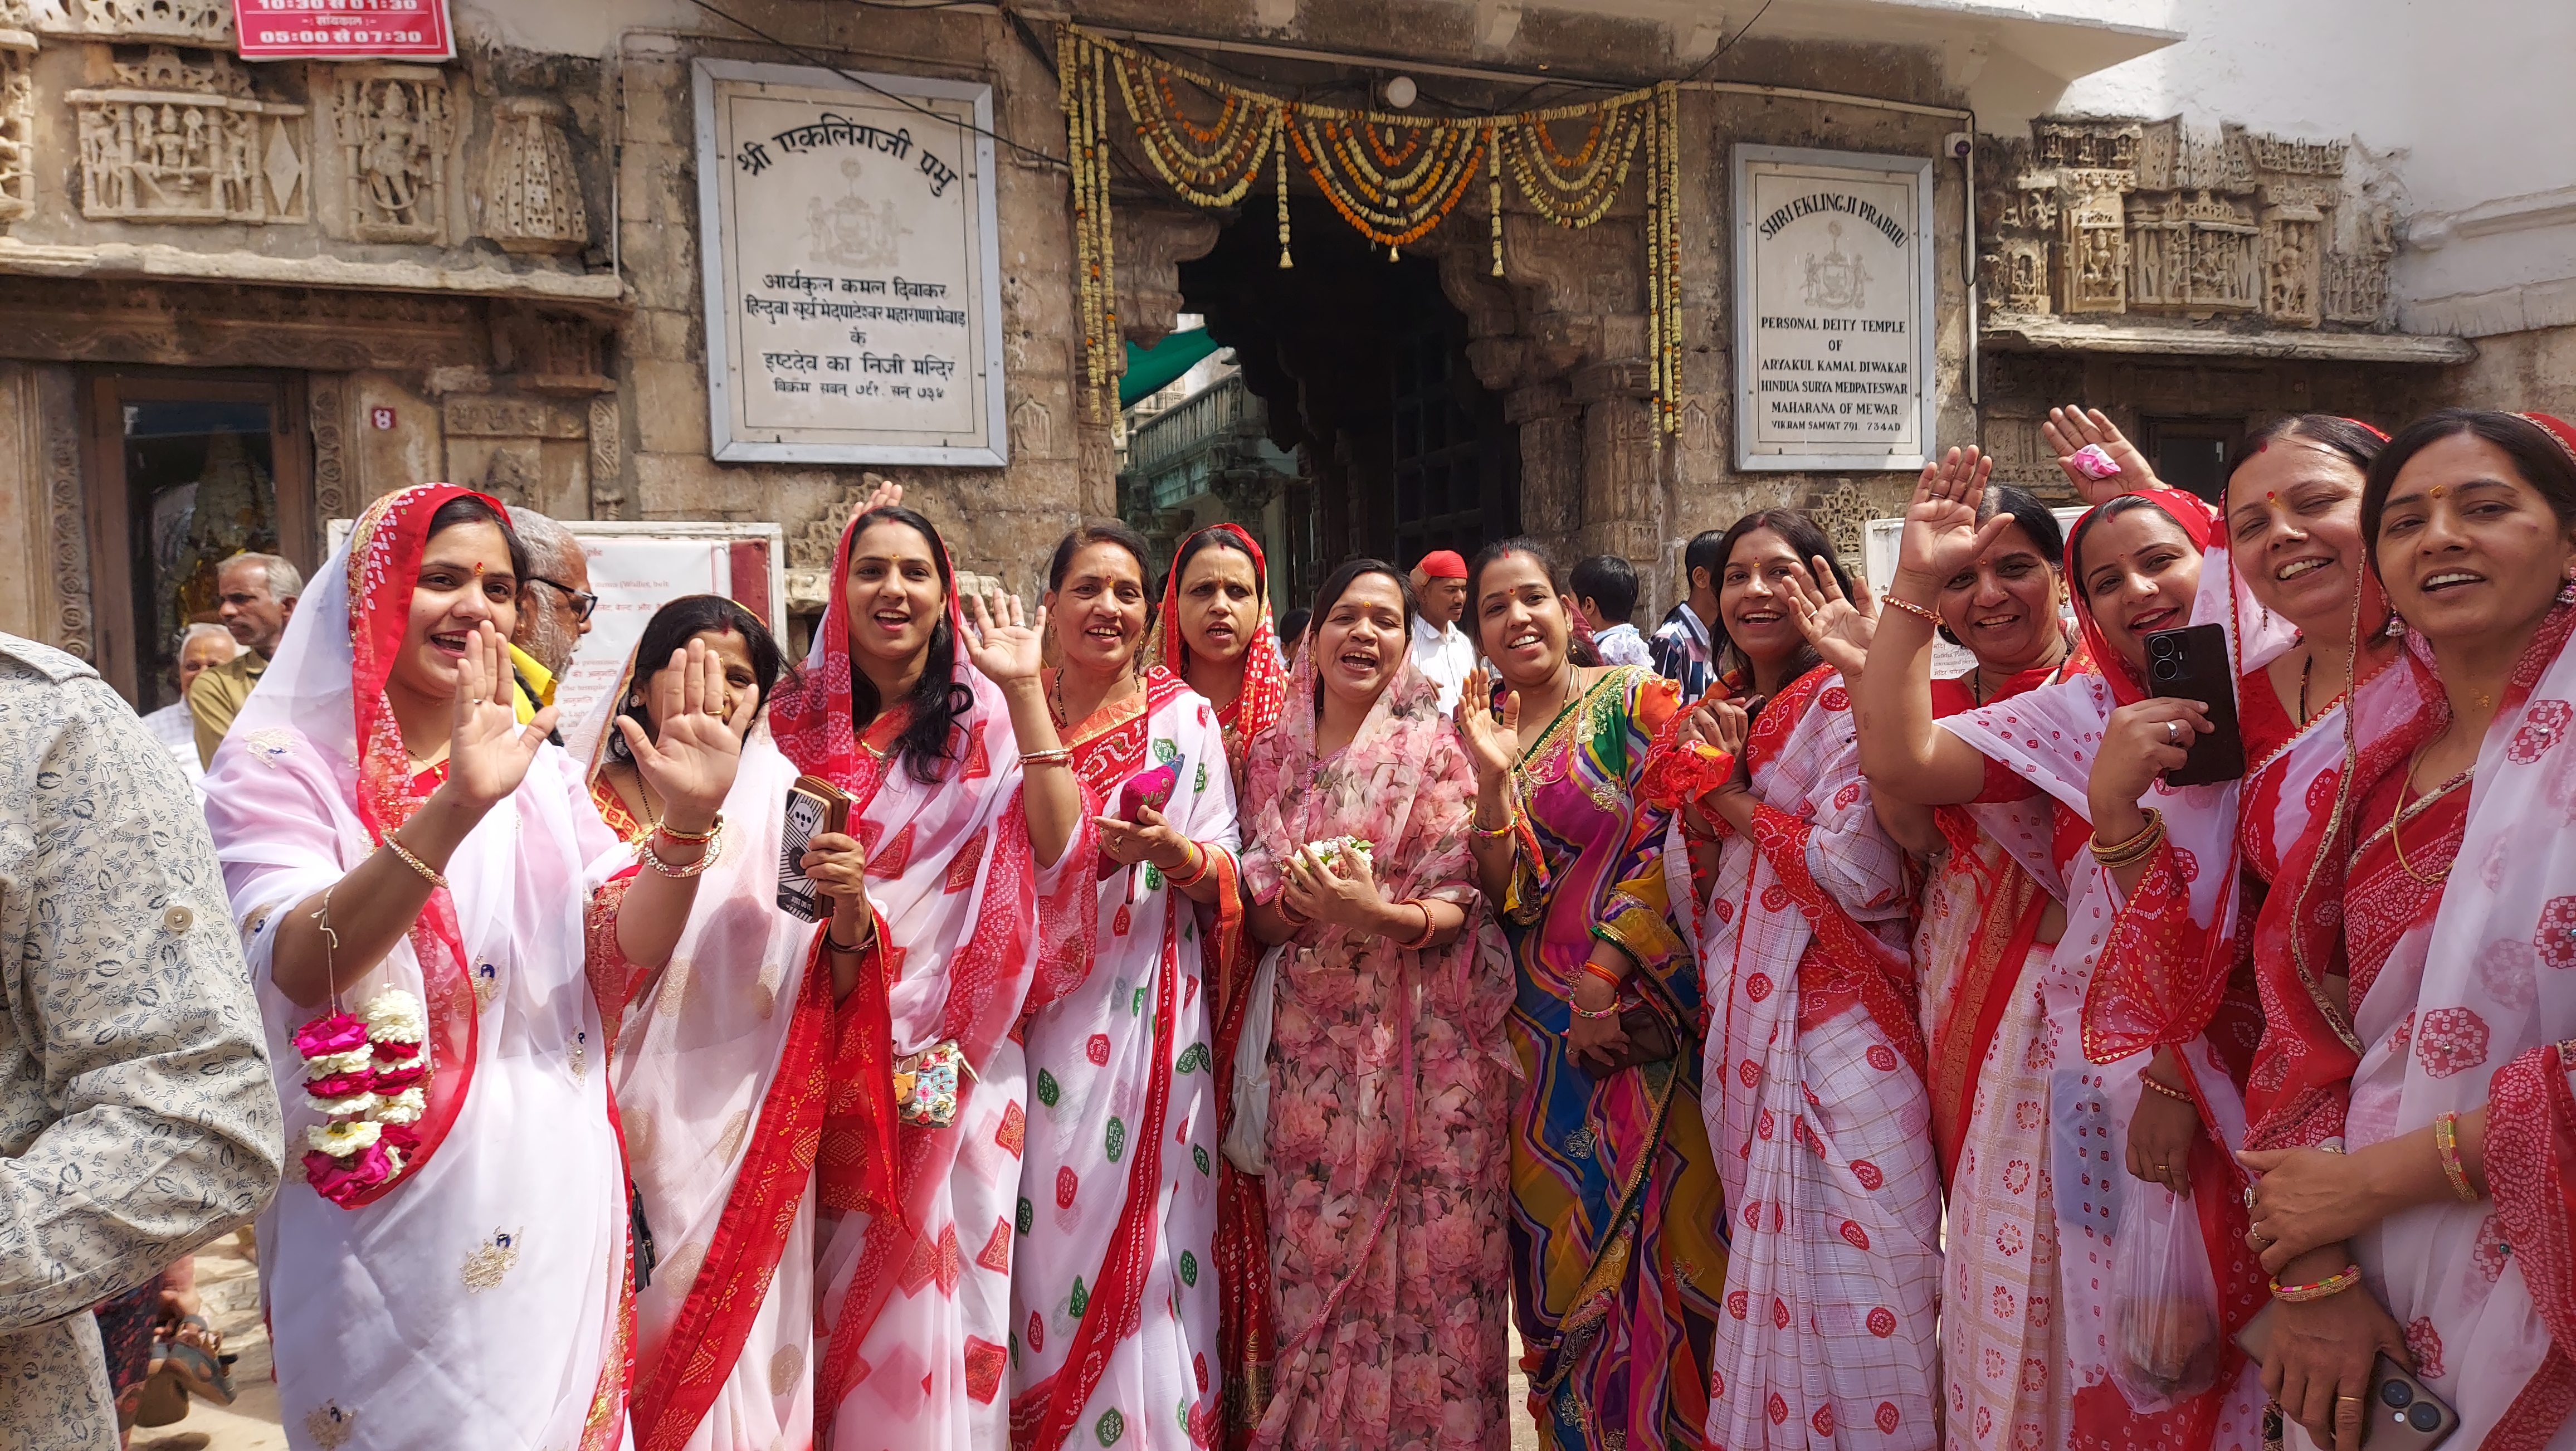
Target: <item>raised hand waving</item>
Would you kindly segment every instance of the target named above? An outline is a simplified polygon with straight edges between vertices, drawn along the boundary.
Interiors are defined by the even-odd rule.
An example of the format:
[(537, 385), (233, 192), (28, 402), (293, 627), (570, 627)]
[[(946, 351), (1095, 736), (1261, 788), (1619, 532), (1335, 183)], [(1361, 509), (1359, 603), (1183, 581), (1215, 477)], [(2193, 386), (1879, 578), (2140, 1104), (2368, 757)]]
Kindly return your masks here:
[[(2121, 494), (2162, 487), (2162, 483), (2144, 455), (2101, 410), (2064, 406), (2052, 407), (2041, 429), (2075, 491), (2088, 505), (2098, 505)], [(2087, 447), (2097, 448), (2117, 467), (2118, 473), (2097, 479), (2078, 465), (2074, 456)]]
[(514, 706), (514, 683), (506, 640), (488, 619), (478, 626), (458, 663), (448, 761), (448, 781), (475, 809), (486, 809), (514, 792), (556, 723), (557, 711), (549, 705), (523, 726), (517, 721)]
[(645, 782), (664, 804), (665, 818), (678, 818), (684, 830), (717, 813), (732, 786), (739, 763), (742, 733), (747, 732), (759, 701), (756, 691), (744, 691), (730, 719), (723, 714), (726, 691), (723, 663), (701, 640), (692, 639), (684, 650), (674, 650), (666, 668), (657, 673), (653, 687), (652, 715), (659, 727), (658, 739), (648, 736), (633, 718), (621, 714), (615, 721)]

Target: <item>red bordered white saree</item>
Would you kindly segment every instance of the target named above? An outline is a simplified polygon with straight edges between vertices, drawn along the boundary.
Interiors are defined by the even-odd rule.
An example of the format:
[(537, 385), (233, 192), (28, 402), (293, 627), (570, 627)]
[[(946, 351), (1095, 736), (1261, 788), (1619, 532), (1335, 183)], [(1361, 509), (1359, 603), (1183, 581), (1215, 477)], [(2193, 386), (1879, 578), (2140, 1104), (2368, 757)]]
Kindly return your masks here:
[[(406, 625), (431, 516), (466, 490), (437, 483), (401, 490), (374, 503), (317, 578), (208, 776), (207, 811), (265, 1018), (290, 1140), (289, 1177), (262, 1220), (262, 1284), (289, 1444), (329, 1451), (456, 1446), (603, 1450), (625, 1436), (629, 1322), (626, 1183), (608, 1087), (607, 1037), (585, 958), (585, 901), (600, 933), (613, 933), (613, 895), (598, 891), (634, 861), (593, 811), (578, 766), (559, 748), (543, 747), (521, 784), (465, 837), (414, 929), (375, 969), (338, 985), (353, 1009), (391, 988), (414, 994), (427, 1008), (428, 1100), (406, 1168), (347, 1208), (319, 1196), (295, 1164), (315, 1123), (293, 1034), (318, 1011), (289, 1002), (271, 984), (271, 956), (284, 913), (363, 863), (435, 788), (435, 773), (412, 776), (383, 691)], [(622, 999), (624, 983), (603, 978), (602, 996)]]

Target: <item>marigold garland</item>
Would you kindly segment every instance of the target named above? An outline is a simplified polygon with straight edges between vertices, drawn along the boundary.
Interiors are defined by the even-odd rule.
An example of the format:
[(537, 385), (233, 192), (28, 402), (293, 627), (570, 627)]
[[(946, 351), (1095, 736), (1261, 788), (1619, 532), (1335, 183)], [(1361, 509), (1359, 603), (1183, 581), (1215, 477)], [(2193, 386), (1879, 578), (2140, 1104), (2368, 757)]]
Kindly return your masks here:
[[(1600, 222), (1622, 194), (1641, 147), (1645, 157), (1645, 226), (1650, 368), (1657, 439), (1679, 430), (1680, 355), (1678, 90), (1671, 82), (1587, 103), (1477, 118), (1425, 118), (1298, 103), (1194, 72), (1068, 25), (1059, 41), (1059, 68), (1071, 156), (1078, 289), (1087, 385), (1094, 417), (1104, 417), (1119, 337), (1116, 314), (1107, 99), (1113, 77), (1140, 152), (1175, 195), (1204, 208), (1239, 204), (1266, 166), (1275, 172), (1281, 269), (1292, 267), (1288, 190), (1290, 154), (1341, 219), (1394, 258), (1453, 214), (1482, 171), (1486, 183), (1493, 276), (1503, 276), (1504, 176), (1531, 210), (1554, 225), (1577, 230)], [(1182, 110), (1184, 86), (1217, 99), (1216, 117), (1202, 123)], [(1586, 123), (1581, 143), (1568, 151), (1550, 128), (1566, 120)]]

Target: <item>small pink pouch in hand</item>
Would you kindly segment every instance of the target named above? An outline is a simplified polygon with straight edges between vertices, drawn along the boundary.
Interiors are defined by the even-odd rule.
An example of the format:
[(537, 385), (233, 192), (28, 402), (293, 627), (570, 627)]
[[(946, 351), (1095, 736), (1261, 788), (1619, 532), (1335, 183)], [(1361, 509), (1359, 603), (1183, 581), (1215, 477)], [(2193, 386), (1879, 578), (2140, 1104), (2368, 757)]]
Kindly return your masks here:
[[(1167, 806), (1177, 786), (1178, 772), (1174, 765), (1166, 764), (1128, 779), (1121, 791), (1115, 817), (1132, 824), (1139, 820), (1142, 808), (1149, 806), (1160, 812)], [(1104, 881), (1123, 867), (1103, 851), (1099, 866), (1099, 878)]]
[(2066, 462), (2089, 479), (2100, 480), (2116, 477), (2123, 470), (2099, 444), (2088, 444), (2071, 455)]

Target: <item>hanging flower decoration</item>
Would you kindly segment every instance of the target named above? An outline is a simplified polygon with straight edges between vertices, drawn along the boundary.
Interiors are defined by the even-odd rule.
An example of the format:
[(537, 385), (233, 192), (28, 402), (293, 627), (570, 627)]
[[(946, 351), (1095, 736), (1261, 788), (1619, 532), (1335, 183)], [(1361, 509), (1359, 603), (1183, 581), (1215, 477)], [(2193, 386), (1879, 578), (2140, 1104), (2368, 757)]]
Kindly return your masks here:
[(310, 1185), (325, 1198), (349, 1208), (357, 1196), (400, 1175), (421, 1141), (416, 1126), (426, 1109), (426, 1013), (418, 998), (400, 989), (386, 989), (354, 1015), (336, 1008), (298, 1028), (292, 1042), (305, 1063), (305, 1105), (324, 1116), (325, 1122), (307, 1127), (303, 1162)]
[[(1623, 194), (1639, 152), (1644, 151), (1646, 270), (1650, 365), (1658, 439), (1679, 431), (1680, 347), (1677, 88), (1670, 82), (1585, 103), (1487, 117), (1425, 118), (1294, 102), (1191, 71), (1069, 25), (1059, 41), (1059, 66), (1073, 177), (1079, 311), (1084, 338), (1086, 383), (1094, 416), (1105, 416), (1119, 340), (1109, 191), (1111, 154), (1107, 100), (1113, 83), (1140, 153), (1175, 194), (1202, 208), (1234, 207), (1266, 169), (1274, 169), (1281, 268), (1292, 267), (1288, 197), (1291, 155), (1342, 220), (1394, 257), (1449, 217), (1484, 174), (1493, 274), (1502, 277), (1505, 174), (1528, 209), (1556, 226), (1578, 230), (1600, 222)], [(1215, 98), (1215, 118), (1197, 121), (1182, 108), (1185, 90)], [(1582, 122), (1581, 143), (1566, 147), (1557, 127)]]

